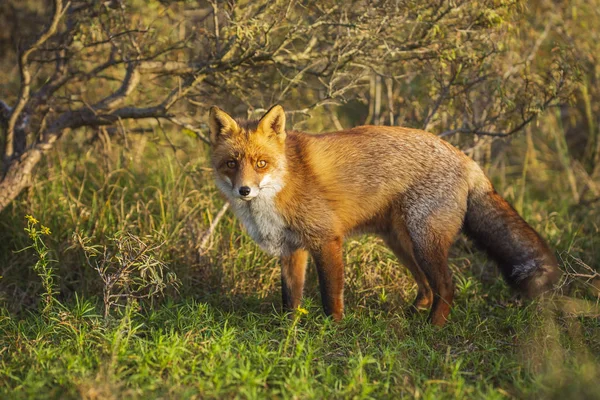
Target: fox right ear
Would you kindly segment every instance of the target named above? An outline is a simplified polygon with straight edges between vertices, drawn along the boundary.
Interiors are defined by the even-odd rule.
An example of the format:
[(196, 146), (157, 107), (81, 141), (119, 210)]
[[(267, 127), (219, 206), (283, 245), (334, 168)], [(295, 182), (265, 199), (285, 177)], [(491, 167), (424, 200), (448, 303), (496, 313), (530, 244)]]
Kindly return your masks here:
[(221, 135), (225, 135), (232, 134), (238, 131), (239, 127), (235, 120), (225, 112), (216, 106), (211, 106), (209, 113), (209, 119), (210, 139), (211, 143), (215, 144)]

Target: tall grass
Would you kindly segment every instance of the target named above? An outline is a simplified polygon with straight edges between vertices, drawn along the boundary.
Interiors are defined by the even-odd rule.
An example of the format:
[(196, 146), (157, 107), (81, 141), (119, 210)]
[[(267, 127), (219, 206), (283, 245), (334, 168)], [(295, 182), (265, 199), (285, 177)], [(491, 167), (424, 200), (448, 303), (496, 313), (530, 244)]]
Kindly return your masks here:
[[(89, 137), (80, 133), (47, 158), (33, 186), (0, 216), (0, 296), (0, 397), (117, 398), (129, 397), (206, 398), (441, 397), (599, 397), (597, 385), (600, 374), (600, 323), (598, 317), (600, 255), (598, 203), (574, 203), (572, 177), (578, 190), (586, 181), (572, 169), (572, 163), (550, 121), (549, 125), (512, 139), (504, 156), (489, 161), (489, 171), (499, 191), (520, 207), (523, 215), (555, 248), (569, 274), (560, 291), (562, 301), (525, 303), (513, 296), (486, 258), (461, 237), (451, 253), (450, 263), (457, 289), (450, 323), (441, 330), (426, 324), (426, 315), (409, 316), (405, 311), (417, 291), (413, 279), (380, 241), (371, 237), (350, 238), (345, 245), (347, 316), (337, 326), (321, 315), (314, 267), (309, 266), (304, 308), (309, 312), (290, 319), (280, 313), (278, 260), (264, 254), (244, 232), (231, 214), (224, 215), (203, 252), (199, 247), (202, 236), (224, 201), (215, 190), (207, 161), (208, 148), (181, 134), (174, 147), (153, 136), (128, 136), (126, 141), (115, 138), (88, 143)], [(152, 259), (178, 278), (179, 288), (167, 287), (149, 301), (142, 296), (133, 296), (120, 307), (106, 307), (106, 283), (97, 267), (118, 268), (126, 237), (140, 238), (139, 249), (150, 247)], [(90, 262), (107, 253), (106, 264)], [(24, 215), (40, 220), (33, 227)], [(44, 247), (30, 247), (40, 238)], [(112, 293), (132, 294), (132, 288)], [(136, 278), (142, 269), (129, 270)], [(495, 144), (489, 153), (496, 154), (499, 148)], [(139, 294), (157, 293), (145, 288)]]

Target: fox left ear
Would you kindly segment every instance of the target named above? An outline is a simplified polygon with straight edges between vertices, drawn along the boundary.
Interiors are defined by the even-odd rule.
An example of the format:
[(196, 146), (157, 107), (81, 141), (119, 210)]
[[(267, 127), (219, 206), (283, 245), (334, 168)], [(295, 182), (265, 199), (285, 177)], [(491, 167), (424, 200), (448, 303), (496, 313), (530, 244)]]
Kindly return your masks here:
[(214, 145), (221, 136), (235, 134), (239, 129), (238, 125), (233, 118), (227, 114), (227, 113), (215, 106), (210, 107), (209, 116), (210, 140)]
[(258, 124), (258, 129), (264, 133), (271, 135), (275, 135), (280, 142), (284, 142), (286, 137), (286, 133), (285, 128), (286, 120), (285, 113), (283, 107), (279, 105), (276, 105), (269, 109), (266, 113), (260, 120)]

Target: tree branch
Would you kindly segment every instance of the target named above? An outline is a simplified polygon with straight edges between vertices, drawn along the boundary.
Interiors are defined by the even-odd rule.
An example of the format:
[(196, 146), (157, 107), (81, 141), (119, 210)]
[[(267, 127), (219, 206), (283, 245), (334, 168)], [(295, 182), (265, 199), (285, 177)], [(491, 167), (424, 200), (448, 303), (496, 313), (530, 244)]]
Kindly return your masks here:
[(130, 95), (139, 83), (140, 79), (140, 74), (137, 68), (137, 64), (135, 62), (131, 62), (127, 67), (126, 74), (123, 80), (121, 87), (114, 93), (97, 103), (93, 108), (98, 110), (103, 109), (109, 110), (121, 103)]
[(191, 131), (195, 133), (197, 138), (208, 144), (211, 144), (210, 140), (206, 137), (205, 133), (200, 129), (193, 126), (192, 125), (179, 120), (173, 116), (166, 116), (165, 119), (176, 125)]
[(22, 111), (27, 103), (29, 99), (31, 83), (31, 74), (29, 70), (29, 56), (35, 51), (53, 35), (54, 35), (64, 11), (68, 7), (69, 3), (63, 8), (63, 0), (54, 0), (54, 13), (50, 24), (47, 28), (34, 43), (21, 53), (19, 57), (19, 64), (21, 79), (21, 87), (17, 102), (11, 113), (7, 124), (4, 156), (5, 160), (9, 160), (13, 157), (14, 151), (14, 139), (15, 127)]
[[(77, 110), (66, 112), (61, 115), (47, 127), (46, 136), (59, 136), (66, 129), (73, 129), (85, 126), (98, 126), (109, 125), (121, 119), (170, 118), (174, 117), (167, 112), (177, 101), (183, 97), (194, 87), (204, 80), (205, 74), (199, 74), (187, 80), (185, 84), (171, 91), (164, 101), (158, 105), (144, 108), (136, 107), (123, 107), (110, 111), (104, 111), (105, 99), (90, 107), (83, 107)], [(125, 79), (121, 89), (106, 99), (111, 99), (108, 103), (114, 104), (113, 99), (118, 98), (117, 94), (127, 89), (127, 79)]]
[(563, 88), (566, 83), (565, 71), (559, 71), (561, 75), (557, 83), (555, 92), (547, 97), (540, 106), (540, 112), (533, 112), (528, 116), (523, 115), (523, 118), (521, 122), (513, 128), (506, 132), (494, 131), (490, 131), (475, 127), (472, 128), (466, 127), (455, 129), (445, 131), (438, 135), (440, 137), (446, 137), (458, 133), (463, 133), (494, 137), (508, 137), (520, 131), (535, 119), (542, 111), (551, 106), (553, 101), (557, 99)]

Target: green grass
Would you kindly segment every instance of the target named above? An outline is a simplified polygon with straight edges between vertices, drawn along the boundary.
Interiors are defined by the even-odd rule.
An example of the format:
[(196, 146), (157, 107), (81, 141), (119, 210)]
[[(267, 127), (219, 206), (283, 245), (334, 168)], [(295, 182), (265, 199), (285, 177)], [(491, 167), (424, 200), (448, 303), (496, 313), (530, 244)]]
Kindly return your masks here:
[(234, 311), (226, 311), (206, 303), (187, 299), (162, 305), (154, 310), (129, 311), (120, 319), (105, 323), (92, 303), (80, 299), (71, 307), (58, 309), (47, 318), (31, 314), (20, 320), (4, 314), (1, 327), (2, 362), (1, 367), (2, 396), (11, 398), (126, 397), (214, 398), (219, 397), (259, 398), (264, 397), (293, 398), (357, 397), (492, 398), (562, 395), (597, 398), (598, 358), (598, 341), (590, 349), (585, 340), (598, 340), (598, 320), (556, 320), (540, 311), (539, 305), (520, 306), (510, 303), (501, 305), (483, 298), (474, 301), (471, 296), (459, 296), (451, 323), (440, 330), (431, 326), (420, 316), (410, 317), (375, 309), (350, 309), (341, 324), (335, 324), (323, 317), (316, 304), (308, 305), (308, 315), (298, 315), (293, 321), (275, 312), (259, 313), (241, 303)]
[[(460, 237), (450, 260), (457, 294), (449, 323), (441, 329), (428, 325), (425, 314), (409, 315), (406, 311), (415, 294), (415, 282), (379, 240), (368, 237), (350, 238), (345, 245), (346, 277), (346, 316), (338, 325), (322, 316), (314, 267), (309, 265), (304, 312), (292, 318), (281, 314), (277, 260), (262, 253), (229, 213), (219, 225), (206, 252), (198, 252), (199, 239), (221, 205), (206, 163), (206, 149), (183, 137), (177, 143), (185, 151), (174, 151), (158, 141), (131, 137), (126, 146), (94, 146), (92, 151), (84, 152), (83, 136), (67, 142), (46, 160), (33, 187), (0, 215), (0, 398), (396, 398), (600, 398), (600, 330), (598, 291), (585, 279), (572, 274), (600, 271), (598, 206), (573, 206), (563, 172), (550, 153), (537, 160), (544, 173), (529, 168), (524, 180), (517, 162), (509, 167), (506, 176), (493, 175), (500, 191), (512, 202), (522, 197), (522, 214), (556, 249), (568, 274), (559, 294), (575, 302), (568, 307), (558, 301), (523, 303), (512, 294), (483, 255)], [(112, 269), (117, 261), (129, 256), (114, 243), (117, 232), (129, 232), (152, 249), (149, 259), (158, 260), (179, 277), (179, 288), (166, 287), (164, 297), (120, 302), (104, 319), (103, 284), (74, 233), (113, 256), (98, 255), (90, 261), (104, 259)], [(25, 215), (32, 215), (52, 231), (32, 238)], [(512, 156), (518, 158), (520, 146), (516, 142)]]

